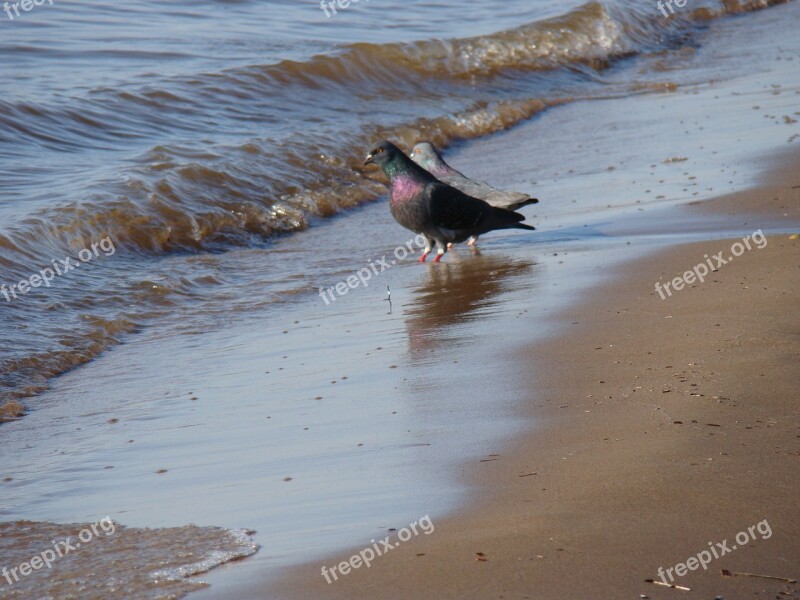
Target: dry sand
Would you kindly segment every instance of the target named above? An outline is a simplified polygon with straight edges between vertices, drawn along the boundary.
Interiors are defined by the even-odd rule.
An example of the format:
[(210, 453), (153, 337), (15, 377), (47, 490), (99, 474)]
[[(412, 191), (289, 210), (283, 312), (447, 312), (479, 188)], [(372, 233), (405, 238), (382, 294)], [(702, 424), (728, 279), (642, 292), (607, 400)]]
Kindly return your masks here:
[[(654, 290), (655, 281), (673, 278), (723, 249), (726, 254), (734, 241), (717, 240), (681, 246), (626, 266), (582, 304), (556, 317), (568, 334), (537, 346), (519, 356), (520, 368), (530, 370), (530, 401), (520, 410), (545, 425), (518, 438), (496, 459), (469, 465), (464, 474), (476, 490), (472, 507), (452, 518), (435, 523), (434, 534), (416, 536), (387, 555), (328, 586), (320, 574), (321, 562), (298, 567), (257, 595), (270, 598), (682, 598), (800, 598), (800, 584), (747, 576), (723, 577), (721, 569), (793, 579), (800, 578), (800, 417), (797, 412), (800, 401), (800, 240), (767, 232), (768, 246), (747, 252), (719, 269), (704, 283), (695, 283), (663, 301)], [(782, 219), (800, 232), (800, 182), (794, 168), (771, 175), (769, 185), (689, 207), (699, 219), (710, 211), (731, 213), (756, 230), (761, 216)], [(755, 540), (675, 580), (692, 591), (678, 591), (645, 581), (709, 548), (709, 542), (736, 545), (735, 535), (767, 519), (772, 534), (767, 540), (755, 529)], [(349, 557), (343, 553), (323, 562), (329, 566)]]

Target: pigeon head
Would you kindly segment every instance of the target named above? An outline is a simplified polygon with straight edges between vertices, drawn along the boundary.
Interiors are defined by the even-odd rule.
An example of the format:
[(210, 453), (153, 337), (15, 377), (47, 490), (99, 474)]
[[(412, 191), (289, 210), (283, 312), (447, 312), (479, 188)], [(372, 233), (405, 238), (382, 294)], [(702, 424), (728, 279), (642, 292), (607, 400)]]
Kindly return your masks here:
[(370, 151), (365, 160), (365, 165), (374, 164), (378, 165), (386, 171), (387, 166), (401, 162), (405, 156), (401, 150), (395, 145), (388, 141), (382, 141)]
[(421, 142), (414, 146), (410, 155), (412, 160), (429, 172), (437, 176), (446, 175), (450, 174), (452, 170), (447, 164), (434, 146), (428, 142)]
[(420, 182), (429, 182), (432, 176), (422, 168), (410, 160), (402, 150), (392, 143), (388, 141), (382, 141), (370, 151), (366, 158), (365, 165), (374, 164), (380, 166), (387, 177), (394, 184), (398, 178), (403, 179), (410, 179)]

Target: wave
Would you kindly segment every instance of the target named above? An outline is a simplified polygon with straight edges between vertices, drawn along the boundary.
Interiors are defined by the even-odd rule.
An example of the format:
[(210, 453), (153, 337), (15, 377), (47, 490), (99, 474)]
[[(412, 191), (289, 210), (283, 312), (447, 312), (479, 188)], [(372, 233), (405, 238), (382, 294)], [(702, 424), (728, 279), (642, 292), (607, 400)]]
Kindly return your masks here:
[(156, 529), (126, 527), (108, 518), (102, 520), (102, 529), (96, 524), (65, 524), (31, 521), (0, 522), (0, 550), (10, 564), (20, 564), (55, 544), (55, 540), (76, 540), (79, 534), (95, 531), (95, 536), (80, 544), (80, 552), (71, 552), (50, 559), (59, 567), (59, 577), (48, 577), (48, 570), (35, 571), (17, 581), (4, 592), (3, 598), (68, 598), (103, 599), (113, 597), (145, 599), (168, 598), (182, 598), (191, 592), (206, 588), (208, 584), (193, 577), (230, 562), (243, 559), (256, 553), (260, 546), (250, 537), (256, 532), (193, 525)]
[(546, 71), (572, 65), (587, 65), (600, 70), (616, 58), (679, 40), (693, 24), (721, 16), (759, 9), (789, 0), (724, 0), (683, 13), (672, 19), (661, 19), (651, 6), (631, 5), (623, 8), (592, 1), (559, 17), (538, 21), (488, 35), (465, 38), (383, 44), (359, 43), (347, 45), (334, 55), (319, 55), (303, 62), (290, 60), (173, 78), (138, 90), (105, 88), (93, 89), (83, 98), (61, 99), (56, 103), (0, 100), (0, 143), (28, 139), (57, 150), (70, 151), (85, 145), (94, 147), (175, 130), (196, 131), (209, 125), (203, 114), (212, 104), (225, 108), (227, 116), (247, 121), (264, 118), (238, 109), (241, 104), (258, 98), (291, 99), (299, 90), (346, 94), (357, 84), (383, 89), (416, 84), (422, 90), (434, 80), (483, 82), (511, 71)]

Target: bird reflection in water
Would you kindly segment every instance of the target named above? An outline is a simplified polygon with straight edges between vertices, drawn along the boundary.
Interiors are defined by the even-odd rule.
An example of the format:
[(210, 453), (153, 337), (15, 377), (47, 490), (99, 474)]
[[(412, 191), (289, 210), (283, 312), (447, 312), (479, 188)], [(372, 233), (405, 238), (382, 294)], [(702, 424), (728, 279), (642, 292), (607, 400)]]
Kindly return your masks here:
[(532, 282), (530, 275), (535, 265), (533, 261), (501, 255), (477, 253), (461, 259), (429, 266), (426, 281), (409, 295), (414, 298), (406, 307), (409, 348), (412, 355), (435, 350), (439, 344), (446, 342), (461, 345), (470, 342), (456, 326), (478, 318), (490, 318), (499, 307), (501, 294), (531, 286)]

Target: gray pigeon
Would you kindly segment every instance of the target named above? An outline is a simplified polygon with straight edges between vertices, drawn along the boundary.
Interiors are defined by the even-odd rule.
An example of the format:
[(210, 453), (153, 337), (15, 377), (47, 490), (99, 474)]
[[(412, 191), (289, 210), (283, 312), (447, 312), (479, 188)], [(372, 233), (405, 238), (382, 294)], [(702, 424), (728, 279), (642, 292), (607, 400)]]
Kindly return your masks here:
[[(414, 146), (410, 155), (412, 160), (440, 180), (473, 197), (481, 199), (493, 206), (514, 211), (527, 205), (538, 203), (538, 199), (532, 198), (528, 195), (520, 192), (510, 192), (496, 189), (484, 182), (470, 179), (446, 163), (436, 148), (430, 142), (420, 142)], [(477, 235), (468, 241), (468, 245), (474, 245), (477, 241)]]
[(469, 195), (481, 199), (494, 206), (514, 211), (527, 205), (538, 203), (538, 199), (531, 197), (524, 193), (499, 190), (483, 182), (470, 179), (447, 164), (434, 146), (427, 142), (422, 142), (415, 145), (410, 155), (411, 159), (442, 181)]
[(525, 217), (510, 210), (494, 207), (479, 199), (472, 197), (441, 181), (411, 160), (396, 146), (390, 142), (382, 141), (366, 157), (365, 164), (373, 163), (379, 165), (389, 180), (391, 213), (397, 222), (404, 227), (426, 238), (426, 247), (419, 261), (424, 263), (435, 241), (437, 248), (437, 256), (434, 261), (438, 263), (447, 250), (448, 244), (457, 243), (493, 230), (510, 228), (534, 230), (532, 226), (521, 223)]

